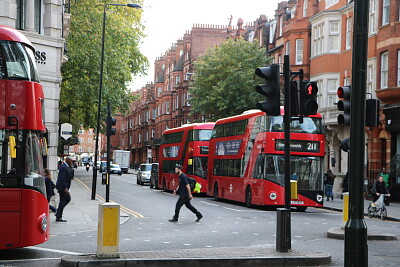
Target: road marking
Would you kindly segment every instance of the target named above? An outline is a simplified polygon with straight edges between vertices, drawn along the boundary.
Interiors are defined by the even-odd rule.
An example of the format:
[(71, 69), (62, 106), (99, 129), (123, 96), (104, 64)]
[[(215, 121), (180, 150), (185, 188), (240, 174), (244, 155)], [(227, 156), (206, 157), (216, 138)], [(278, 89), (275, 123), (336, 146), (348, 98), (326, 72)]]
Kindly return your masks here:
[[(14, 263), (30, 261), (37, 261), (52, 260), (56, 260), (60, 261), (62, 259), (60, 258), (36, 258), (34, 259), (29, 259), (13, 260), (0, 260), (0, 264), (1, 262), (8, 263)], [(4, 267), (6, 266), (10, 266), (8, 265), (0, 265), (0, 266)]]
[(144, 240), (144, 242), (150, 242), (152, 240)]
[(170, 244), (170, 242), (162, 242), (165, 244)]
[(191, 246), (191, 244), (184, 244), (184, 246)]
[(213, 206), (218, 207), (220, 206), (217, 204), (211, 203), (204, 201), (198, 201), (204, 204)]
[(53, 249), (47, 248), (38, 247), (28, 246), (30, 247), (26, 247), (26, 248), (34, 250), (43, 251), (58, 253), (70, 255), (83, 255), (83, 253), (73, 252), (62, 250)]
[[(144, 218), (144, 216), (143, 215), (128, 208), (122, 205), (120, 205), (120, 209), (129, 215), (130, 215), (137, 218)], [(91, 193), (92, 191), (87, 185), (78, 178), (76, 178), (76, 181), (80, 183), (83, 186)], [(105, 202), (105, 199), (97, 194), (96, 193), (96, 197), (100, 200), (104, 202)], [(111, 203), (115, 203), (114, 201), (110, 200)]]
[(204, 246), (207, 248), (213, 248), (213, 246)]

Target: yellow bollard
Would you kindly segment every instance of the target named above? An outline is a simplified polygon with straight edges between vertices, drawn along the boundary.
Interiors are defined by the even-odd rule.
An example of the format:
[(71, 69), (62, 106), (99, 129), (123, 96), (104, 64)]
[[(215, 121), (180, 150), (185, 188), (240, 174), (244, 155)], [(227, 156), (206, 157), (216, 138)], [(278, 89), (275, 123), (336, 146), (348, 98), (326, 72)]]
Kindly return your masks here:
[(343, 197), (343, 221), (345, 224), (348, 220), (349, 206), (349, 194), (347, 191), (346, 193), (342, 193)]
[(298, 181), (296, 180), (290, 180), (291, 188), (291, 199), (298, 199)]
[(120, 214), (120, 205), (116, 203), (105, 203), (103, 204), (99, 204), (98, 223), (98, 228), (97, 249), (96, 256), (99, 258), (120, 258), (119, 247), (119, 236)]

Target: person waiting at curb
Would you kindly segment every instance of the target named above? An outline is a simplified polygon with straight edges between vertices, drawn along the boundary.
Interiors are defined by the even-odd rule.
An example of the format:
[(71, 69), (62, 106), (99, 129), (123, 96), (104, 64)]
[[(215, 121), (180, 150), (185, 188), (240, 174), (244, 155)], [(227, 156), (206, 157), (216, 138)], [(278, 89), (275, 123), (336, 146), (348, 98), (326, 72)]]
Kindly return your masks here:
[(189, 183), (188, 178), (182, 171), (182, 166), (180, 165), (176, 165), (175, 169), (175, 173), (179, 175), (179, 182), (178, 186), (173, 192), (174, 195), (179, 194), (179, 198), (176, 204), (174, 217), (168, 221), (173, 222), (177, 222), (178, 220), (181, 207), (184, 205), (197, 216), (196, 222), (200, 221), (203, 217), (201, 213), (194, 207), (192, 206), (190, 202), (193, 197), (192, 193), (191, 192)]

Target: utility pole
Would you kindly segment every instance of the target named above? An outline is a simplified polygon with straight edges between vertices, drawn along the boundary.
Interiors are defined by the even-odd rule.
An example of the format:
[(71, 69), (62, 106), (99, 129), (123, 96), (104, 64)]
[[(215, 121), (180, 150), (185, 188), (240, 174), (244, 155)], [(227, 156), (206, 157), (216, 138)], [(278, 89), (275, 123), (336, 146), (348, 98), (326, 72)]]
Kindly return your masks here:
[(350, 117), (351, 115), (350, 138), (349, 191), (349, 219), (345, 227), (345, 266), (364, 267), (368, 266), (367, 227), (364, 219), (364, 202), (363, 187), (365, 146), (364, 148), (365, 132), (365, 115), (366, 85), (367, 52), (368, 38), (368, 23), (369, 1), (361, 0), (354, 0), (354, 7), (353, 41), (352, 58), (352, 87)]

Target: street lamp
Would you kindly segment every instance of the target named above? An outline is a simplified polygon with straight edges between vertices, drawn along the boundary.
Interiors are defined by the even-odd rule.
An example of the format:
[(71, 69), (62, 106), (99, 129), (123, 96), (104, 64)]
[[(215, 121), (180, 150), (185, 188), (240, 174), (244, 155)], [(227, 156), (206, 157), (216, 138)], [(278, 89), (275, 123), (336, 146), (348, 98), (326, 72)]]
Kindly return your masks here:
[(97, 123), (96, 135), (95, 152), (95, 156), (93, 172), (92, 188), (92, 192), (91, 199), (95, 200), (96, 191), (97, 175), (97, 161), (99, 153), (99, 145), (100, 123), (101, 103), (102, 93), (103, 77), (104, 55), (105, 39), (106, 17), (107, 6), (124, 6), (132, 8), (136, 8), (141, 9), (141, 5), (135, 3), (121, 4), (117, 4), (111, 3), (104, 5), (103, 17), (102, 40), (101, 54), (100, 65), (99, 90), (98, 102)]

